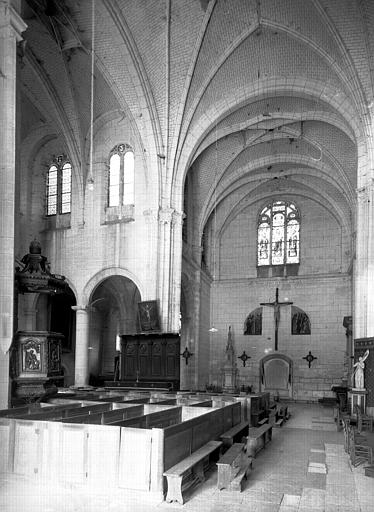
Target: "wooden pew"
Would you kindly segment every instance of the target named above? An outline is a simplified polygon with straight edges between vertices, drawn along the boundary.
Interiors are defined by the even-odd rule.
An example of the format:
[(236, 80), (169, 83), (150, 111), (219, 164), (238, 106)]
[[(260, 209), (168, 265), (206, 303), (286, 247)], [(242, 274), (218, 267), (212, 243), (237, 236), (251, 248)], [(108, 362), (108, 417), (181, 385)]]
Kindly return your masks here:
[(209, 459), (212, 454), (220, 449), (222, 442), (218, 441), (209, 441), (209, 442), (191, 454), (191, 455), (167, 470), (163, 474), (167, 479), (167, 490), (166, 501), (169, 503), (175, 501), (183, 505), (184, 503), (183, 492), (192, 486), (197, 481), (205, 481), (204, 470), (207, 464), (209, 467)]
[(139, 416), (135, 416), (131, 418), (120, 421), (111, 422), (110, 424), (114, 426), (129, 427), (146, 429), (157, 428), (165, 428), (169, 426), (177, 424), (181, 422), (182, 412), (182, 407), (170, 406), (170, 408), (159, 411), (146, 414)]
[(220, 438), (223, 443), (224, 449), (228, 449), (232, 446), (234, 442), (241, 442), (242, 438), (248, 435), (249, 421), (244, 421), (239, 423), (227, 431), (220, 435)]
[(123, 421), (143, 414), (143, 404), (138, 405), (133, 405), (126, 408), (122, 408), (106, 411), (101, 411), (97, 412), (93, 409), (88, 413), (81, 415), (75, 414), (77, 415), (66, 417), (61, 420), (65, 423), (92, 424), (102, 425), (106, 424), (108, 425), (117, 424)]
[(244, 479), (246, 479), (252, 467), (253, 457), (247, 455), (244, 449), (245, 445), (242, 443), (234, 443), (217, 462), (218, 473), (217, 478), (217, 486), (220, 491), (225, 488), (229, 490), (241, 491)]
[(257, 428), (255, 427), (249, 428), (247, 439), (247, 455), (250, 456), (255, 457), (258, 452), (262, 449), (265, 448), (266, 444), (270, 442), (272, 438), (272, 425), (268, 424), (265, 424)]

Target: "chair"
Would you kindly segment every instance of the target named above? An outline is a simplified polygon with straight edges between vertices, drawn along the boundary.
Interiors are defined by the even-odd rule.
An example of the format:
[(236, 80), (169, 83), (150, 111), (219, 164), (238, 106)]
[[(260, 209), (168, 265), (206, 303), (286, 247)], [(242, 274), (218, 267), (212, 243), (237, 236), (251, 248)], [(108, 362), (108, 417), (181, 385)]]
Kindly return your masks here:
[(363, 430), (367, 429), (371, 432), (373, 432), (373, 428), (374, 418), (362, 413), (361, 408), (357, 405), (355, 406), (355, 410), (357, 417), (357, 429), (359, 433)]
[(363, 440), (362, 436), (358, 436), (355, 430), (352, 426), (348, 426), (348, 442), (350, 458), (352, 465), (356, 467), (363, 463), (367, 462), (372, 465), (372, 448), (365, 444), (359, 444)]
[(343, 431), (344, 435), (344, 449), (346, 453), (349, 453), (349, 430), (350, 424), (348, 419), (343, 419), (342, 422)]

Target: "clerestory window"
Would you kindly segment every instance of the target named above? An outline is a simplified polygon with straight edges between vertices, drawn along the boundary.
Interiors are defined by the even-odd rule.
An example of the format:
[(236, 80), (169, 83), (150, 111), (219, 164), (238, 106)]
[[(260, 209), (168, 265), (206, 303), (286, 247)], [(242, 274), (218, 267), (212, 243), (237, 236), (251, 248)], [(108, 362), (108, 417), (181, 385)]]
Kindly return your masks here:
[(294, 204), (286, 201), (275, 201), (262, 209), (258, 217), (257, 236), (257, 262), (258, 266), (269, 266), (295, 264), (299, 264), (300, 242), (300, 216), (298, 210)]
[(64, 156), (60, 156), (55, 159), (47, 171), (46, 182), (46, 215), (48, 216), (71, 213), (71, 188), (72, 172), (71, 163)]
[(131, 147), (126, 144), (119, 144), (112, 150), (109, 162), (108, 193), (108, 206), (113, 207), (125, 205), (134, 205), (134, 175), (135, 171), (134, 164), (134, 153)]

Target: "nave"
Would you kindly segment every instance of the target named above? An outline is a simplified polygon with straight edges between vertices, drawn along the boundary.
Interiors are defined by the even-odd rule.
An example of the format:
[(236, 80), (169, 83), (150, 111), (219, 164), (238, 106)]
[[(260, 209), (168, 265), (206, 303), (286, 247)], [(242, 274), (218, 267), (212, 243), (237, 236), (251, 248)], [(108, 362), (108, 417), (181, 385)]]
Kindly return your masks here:
[[(332, 408), (317, 404), (289, 402), (288, 407), (291, 417), (281, 428), (273, 429), (273, 440), (255, 458), (252, 471), (241, 493), (217, 489), (217, 471), (214, 467), (207, 475), (206, 481), (191, 490), (183, 506), (173, 503), (152, 504), (136, 493), (125, 491), (105, 496), (99, 493), (83, 491), (73, 483), (69, 488), (35, 484), (33, 480), (13, 476), (0, 476), (0, 509), (5, 512), (107, 512), (159, 512), (180, 510), (206, 512), (212, 511), (249, 512), (365, 512), (371, 510), (374, 499), (374, 488), (371, 478), (364, 476), (364, 465), (353, 468), (344, 449), (343, 433), (337, 431)], [(365, 433), (370, 440), (370, 444), (374, 447), (374, 434)]]

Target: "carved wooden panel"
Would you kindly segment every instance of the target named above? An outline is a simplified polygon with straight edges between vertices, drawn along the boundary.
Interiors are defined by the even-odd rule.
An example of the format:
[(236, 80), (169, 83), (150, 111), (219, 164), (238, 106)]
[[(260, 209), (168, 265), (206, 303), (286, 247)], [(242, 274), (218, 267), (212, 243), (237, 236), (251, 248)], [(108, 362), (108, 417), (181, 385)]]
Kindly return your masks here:
[(163, 334), (147, 334), (121, 335), (121, 350), (122, 354), (121, 361), (121, 380), (132, 380), (142, 382), (152, 381), (157, 383), (159, 381), (172, 381), (179, 384), (180, 346), (180, 339), (178, 334), (165, 333)]

